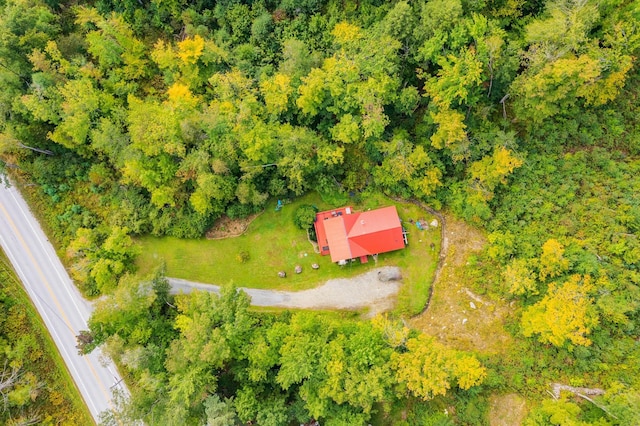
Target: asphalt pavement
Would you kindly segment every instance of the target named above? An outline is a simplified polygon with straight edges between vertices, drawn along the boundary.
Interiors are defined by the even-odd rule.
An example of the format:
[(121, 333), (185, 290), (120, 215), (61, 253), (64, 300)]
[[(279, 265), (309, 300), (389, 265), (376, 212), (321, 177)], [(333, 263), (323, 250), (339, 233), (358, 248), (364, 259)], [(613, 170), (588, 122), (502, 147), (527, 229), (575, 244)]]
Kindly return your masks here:
[(80, 331), (89, 329), (87, 323), (93, 306), (83, 298), (73, 283), (43, 231), (19, 192), (14, 186), (7, 188), (0, 183), (0, 244), (12, 264), (50, 333), (94, 419), (98, 422), (100, 413), (114, 407), (114, 396), (112, 392), (116, 389), (126, 396), (129, 392), (111, 360), (105, 357), (98, 348), (88, 355), (78, 355), (76, 337)]

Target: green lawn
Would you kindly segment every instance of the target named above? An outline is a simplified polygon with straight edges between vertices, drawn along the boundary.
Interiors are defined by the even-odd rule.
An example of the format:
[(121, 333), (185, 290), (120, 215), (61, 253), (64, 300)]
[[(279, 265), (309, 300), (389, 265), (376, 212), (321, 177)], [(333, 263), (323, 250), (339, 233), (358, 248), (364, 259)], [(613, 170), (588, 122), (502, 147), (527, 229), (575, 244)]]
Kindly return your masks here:
[[(279, 212), (275, 212), (275, 202), (271, 202), (264, 212), (253, 221), (244, 235), (220, 240), (210, 240), (204, 239), (188, 240), (166, 237), (145, 237), (138, 239), (142, 254), (138, 257), (137, 264), (140, 273), (144, 275), (164, 260), (167, 276), (217, 284), (232, 282), (239, 286), (268, 289), (289, 290), (301, 290), (314, 287), (330, 279), (358, 275), (378, 266), (395, 265), (402, 267), (405, 280), (399, 298), (398, 311), (405, 314), (419, 312), (426, 301), (435, 269), (440, 241), (439, 229), (420, 231), (414, 224), (408, 223), (409, 219), (423, 219), (431, 222), (433, 218), (413, 204), (398, 203), (380, 195), (369, 196), (361, 204), (351, 203), (357, 211), (395, 204), (409, 232), (409, 246), (403, 250), (379, 255), (377, 264), (370, 259), (369, 263), (353, 262), (343, 267), (333, 264), (329, 257), (316, 254), (305, 233), (293, 224), (293, 214), (300, 204), (312, 204), (322, 210), (334, 207), (324, 204), (317, 193), (310, 193), (287, 204)], [(249, 259), (243, 263), (238, 259), (241, 252), (249, 253)], [(295, 265), (301, 265), (304, 271), (300, 274), (294, 274)], [(287, 272), (286, 279), (278, 278), (277, 273), (282, 270)], [(311, 268), (312, 263), (318, 263), (320, 267), (317, 271)], [(433, 251), (430, 246), (431, 242), (436, 247)]]

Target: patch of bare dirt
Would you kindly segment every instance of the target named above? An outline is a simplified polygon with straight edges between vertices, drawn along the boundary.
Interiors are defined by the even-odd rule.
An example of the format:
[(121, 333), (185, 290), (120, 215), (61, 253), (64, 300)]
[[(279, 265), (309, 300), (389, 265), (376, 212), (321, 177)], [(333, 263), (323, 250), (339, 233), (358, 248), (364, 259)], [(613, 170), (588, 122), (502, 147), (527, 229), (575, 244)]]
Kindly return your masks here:
[(448, 215), (446, 221), (447, 225), (445, 239), (447, 243), (442, 245), (447, 254), (434, 284), (433, 295), (428, 309), (422, 314), (410, 320), (412, 326), (438, 338), (442, 342), (454, 348), (466, 350), (475, 350), (487, 353), (498, 353), (505, 349), (511, 338), (503, 327), (504, 320), (509, 311), (508, 306), (505, 302), (474, 294), (465, 282), (464, 270), (471, 255), (478, 253), (487, 242), (481, 231)]
[(260, 213), (256, 213), (245, 218), (237, 219), (232, 219), (226, 216), (223, 216), (216, 220), (211, 228), (206, 233), (206, 238), (212, 240), (240, 236), (246, 231), (249, 225)]
[(528, 412), (525, 399), (514, 393), (502, 395), (494, 395), (490, 398), (489, 421), (490, 426), (517, 426), (521, 425)]

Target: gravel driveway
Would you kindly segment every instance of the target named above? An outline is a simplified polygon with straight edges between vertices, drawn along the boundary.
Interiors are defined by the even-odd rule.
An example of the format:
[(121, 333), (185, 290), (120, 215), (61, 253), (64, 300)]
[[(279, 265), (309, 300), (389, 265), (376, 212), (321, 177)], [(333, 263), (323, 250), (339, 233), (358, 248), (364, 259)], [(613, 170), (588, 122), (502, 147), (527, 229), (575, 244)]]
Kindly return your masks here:
[[(380, 274), (399, 275), (399, 267), (383, 267), (374, 269), (364, 274), (351, 278), (333, 279), (316, 288), (296, 292), (240, 288), (250, 296), (252, 305), (259, 306), (269, 306), (287, 308), (312, 309), (330, 309), (353, 310), (369, 307), (369, 316), (391, 309), (395, 302), (401, 283), (397, 281), (382, 282), (378, 278)], [(167, 278), (171, 286), (172, 294), (188, 293), (196, 289), (218, 293), (220, 288), (219, 286), (173, 278)]]

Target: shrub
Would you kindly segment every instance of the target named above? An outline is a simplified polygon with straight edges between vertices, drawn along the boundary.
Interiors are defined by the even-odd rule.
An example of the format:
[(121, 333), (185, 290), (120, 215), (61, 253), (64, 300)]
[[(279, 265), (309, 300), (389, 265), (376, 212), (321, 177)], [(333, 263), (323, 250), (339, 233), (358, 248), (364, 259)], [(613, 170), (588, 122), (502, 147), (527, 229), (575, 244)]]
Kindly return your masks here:
[(250, 254), (246, 251), (241, 251), (236, 255), (236, 259), (237, 259), (239, 263), (245, 263), (250, 260)]
[(296, 211), (294, 215), (294, 221), (295, 225), (301, 229), (305, 230), (311, 228), (314, 222), (315, 217), (317, 209), (313, 205), (304, 204), (299, 207)]
[(234, 219), (245, 218), (258, 211), (260, 209), (253, 205), (249, 204), (234, 204), (227, 207), (226, 214), (229, 218)]

